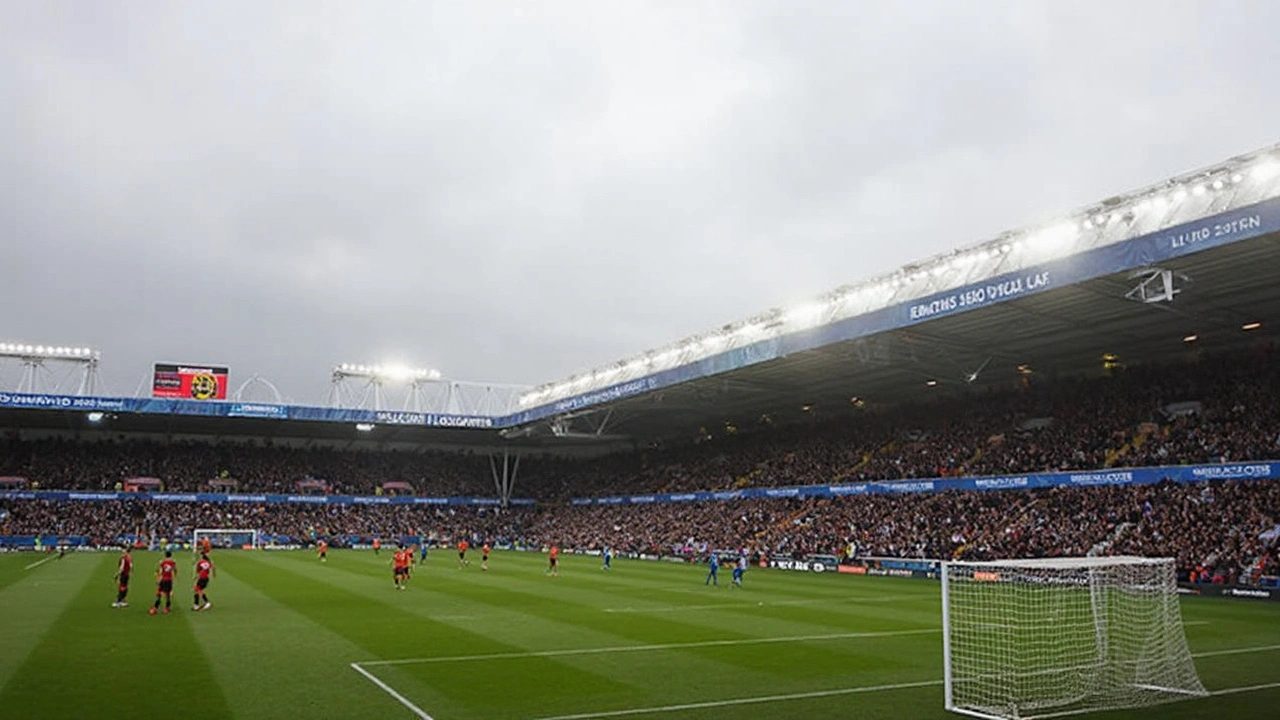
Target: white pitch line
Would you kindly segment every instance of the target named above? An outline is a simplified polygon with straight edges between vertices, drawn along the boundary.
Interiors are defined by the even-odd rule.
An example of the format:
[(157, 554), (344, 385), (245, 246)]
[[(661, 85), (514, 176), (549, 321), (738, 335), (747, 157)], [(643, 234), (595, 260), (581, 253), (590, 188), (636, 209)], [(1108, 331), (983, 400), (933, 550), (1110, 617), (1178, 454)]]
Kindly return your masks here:
[(1213, 651), (1208, 651), (1192, 654), (1192, 658), (1215, 657), (1220, 656), (1260, 652), (1275, 651), (1280, 650), (1280, 645), (1268, 645), (1266, 646), (1257, 646), (1242, 648)]
[(907, 599), (915, 599), (915, 596), (884, 596), (880, 597), (812, 599), (759, 602), (753, 605), (749, 602), (718, 603), (698, 605), (671, 605), (649, 608), (624, 607), (620, 608), (605, 608), (601, 611), (608, 613), (656, 613), (698, 611), (715, 609), (738, 608), (748, 609), (763, 606), (838, 605), (864, 603), (897, 602)]
[(585, 720), (646, 714), (653, 714), (688, 710), (804, 699), (925, 687), (944, 684), (942, 680), (925, 681), (849, 688), (780, 695), (761, 696), (728, 700), (702, 702), (663, 706), (565, 715), (546, 717), (538, 720)]
[(27, 565), (24, 569), (29, 570), (39, 566), (55, 558), (57, 556), (51, 556)]
[(1216, 696), (1243, 693), (1269, 689), (1280, 688), (1280, 682), (1233, 688), (1227, 688), (1210, 692), (1210, 695)]
[(434, 720), (431, 716), (375, 676), (364, 669), (357, 663), (351, 663), (350, 666), (354, 669), (415, 714), (422, 720)]
[[(537, 720), (593, 720), (604, 718), (673, 712), (687, 710), (765, 703), (927, 687), (944, 684), (942, 679), (904, 683), (858, 687), (800, 693), (752, 697), (735, 699), (543, 717)], [(539, 657), (554, 655), (705, 646), (709, 643), (689, 643), (655, 646), (624, 646), (613, 648), (598, 648), (581, 651), (551, 651), (547, 653), (514, 653), (491, 655), (381, 661), (349, 664), (353, 668), (418, 716), (422, 720), (434, 720), (431, 716), (366, 670), (360, 665), (379, 665), (511, 657)], [(1195, 653), (1191, 656), (1197, 658), (1280, 650), (1280, 644)], [(1280, 682), (1215, 690), (1210, 692), (1211, 697), (1280, 688)], [(747, 644), (741, 641), (709, 641), (713, 644)], [(763, 642), (793, 640), (797, 638), (759, 639)], [(853, 635), (860, 637), (887, 635), (865, 633)], [(938, 630), (922, 631), (903, 631), (907, 633), (939, 632)], [(849, 635), (809, 637), (826, 639)]]
[(611, 646), (577, 649), (499, 653), (390, 660), (377, 660), (361, 662), (361, 666), (370, 666), (437, 663), (564, 656), (685, 649), (690, 648), (748, 645), (864, 638), (891, 637), (941, 633), (941, 628), (894, 631), (842, 633), (832, 634), (703, 641), (681, 643)]
[[(545, 717), (538, 720), (592, 720), (604, 718), (673, 712), (687, 710), (784, 701), (934, 686), (943, 684), (943, 680), (933, 680), (874, 686), (865, 686), (832, 690), (780, 695), (762, 696), (726, 700), (586, 713)], [(1211, 696), (1234, 694), (1280, 688), (1280, 682), (1215, 690), (1210, 692)], [(1194, 654), (1193, 657), (1209, 657), (1226, 654), (1239, 654), (1251, 652), (1261, 652), (1280, 649), (1279, 645), (1269, 645)]]

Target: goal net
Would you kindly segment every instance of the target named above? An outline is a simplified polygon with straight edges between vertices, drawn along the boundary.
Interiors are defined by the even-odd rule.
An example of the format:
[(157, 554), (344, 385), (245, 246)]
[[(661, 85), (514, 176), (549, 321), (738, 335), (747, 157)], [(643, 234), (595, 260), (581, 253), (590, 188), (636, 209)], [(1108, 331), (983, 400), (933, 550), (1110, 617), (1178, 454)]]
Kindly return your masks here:
[(198, 549), (202, 538), (208, 538), (212, 547), (216, 549), (250, 549), (259, 547), (259, 538), (257, 529), (196, 529), (193, 534), (193, 549)]
[(1138, 707), (1207, 695), (1193, 664), (1182, 626), (1173, 560), (1132, 557), (1100, 557), (982, 562), (944, 562), (942, 588), (944, 638), (945, 701), (948, 710), (984, 718), (1042, 718), (1100, 710)]

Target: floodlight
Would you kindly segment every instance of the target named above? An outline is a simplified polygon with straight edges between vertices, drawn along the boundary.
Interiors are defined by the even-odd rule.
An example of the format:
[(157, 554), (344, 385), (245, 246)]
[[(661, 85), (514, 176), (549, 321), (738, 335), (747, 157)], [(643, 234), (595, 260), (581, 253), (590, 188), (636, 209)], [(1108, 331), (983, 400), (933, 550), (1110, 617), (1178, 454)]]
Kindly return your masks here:
[(1243, 178), (1242, 174), (1237, 172), (1232, 175), (1230, 179), (1232, 183), (1238, 183), (1242, 182)]
[(103, 412), (87, 412), (87, 418), (90, 423), (98, 423), (102, 421), (105, 416)]
[(817, 322), (820, 318), (826, 308), (823, 304), (811, 303), (794, 307), (788, 310), (784, 314), (784, 319), (788, 324), (807, 325)]
[(1198, 341), (1198, 336), (1195, 334), (1189, 334), (1183, 338), (1183, 343), (1192, 343)]
[(1254, 167), (1250, 173), (1255, 180), (1262, 181), (1270, 180), (1278, 174), (1280, 174), (1280, 165), (1272, 160), (1265, 160)]
[(1206, 191), (1206, 186), (1199, 184), (1194, 186), (1192, 190), (1192, 194), (1198, 197), (1204, 195)]
[(1213, 189), (1218, 190), (1222, 190), (1224, 186), (1224, 182), (1220, 179), (1216, 179), (1212, 184)]
[(1173, 197), (1174, 201), (1179, 202), (1184, 201), (1188, 196), (1188, 191), (1184, 188), (1179, 188), (1174, 192)]
[(75, 348), (64, 346), (29, 345), (17, 343), (0, 343), (0, 355), (15, 357), (31, 360), (59, 360), (92, 361), (97, 359), (98, 352), (90, 348)]
[(423, 368), (414, 368), (398, 364), (382, 365), (366, 365), (345, 363), (334, 366), (334, 375), (340, 377), (363, 377), (375, 382), (407, 383), (441, 379), (442, 375), (438, 370)]
[(375, 425), (371, 423), (357, 423), (355, 427), (357, 431), (364, 432), (369, 432), (374, 429)]
[(1261, 323), (1256, 321), (1242, 325), (1242, 330), (1247, 331), (1255, 330), (1261, 328)]

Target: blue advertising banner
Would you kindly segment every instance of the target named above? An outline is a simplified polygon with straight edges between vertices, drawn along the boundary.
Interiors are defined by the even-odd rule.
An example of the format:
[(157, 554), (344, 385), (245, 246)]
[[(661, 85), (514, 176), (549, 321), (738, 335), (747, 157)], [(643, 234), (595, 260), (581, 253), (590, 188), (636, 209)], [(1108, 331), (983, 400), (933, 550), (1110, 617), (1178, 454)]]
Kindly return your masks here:
[(388, 425), (487, 429), (497, 427), (495, 418), (482, 416), (329, 408), (321, 407), (154, 398), (113, 398), (0, 392), (0, 407), (95, 412), (112, 412), (198, 416), (259, 418), (359, 424)]
[(995, 490), (1044, 488), (1064, 486), (1132, 485), (1152, 484), (1167, 480), (1183, 483), (1216, 480), (1260, 480), (1280, 478), (1280, 461), (1262, 461), (1253, 463), (1153, 467), (1109, 470), (959, 478), (943, 478), (771, 488), (750, 488), (733, 491), (705, 491), (692, 493), (602, 497), (571, 499), (571, 505), (637, 504), (727, 500), (746, 498), (802, 498), (895, 493), (928, 493), (955, 490)]
[[(93, 502), (124, 500), (152, 500), (162, 502), (214, 503), (232, 502), (346, 505), (369, 504), (392, 505), (498, 506), (501, 502), (495, 498), (473, 497), (447, 497), (312, 495), (256, 494), (144, 492), (33, 490), (17, 491), (0, 491), (0, 500), (36, 500), (60, 502), (84, 501)], [(536, 501), (527, 498), (511, 499), (510, 505), (533, 506)]]

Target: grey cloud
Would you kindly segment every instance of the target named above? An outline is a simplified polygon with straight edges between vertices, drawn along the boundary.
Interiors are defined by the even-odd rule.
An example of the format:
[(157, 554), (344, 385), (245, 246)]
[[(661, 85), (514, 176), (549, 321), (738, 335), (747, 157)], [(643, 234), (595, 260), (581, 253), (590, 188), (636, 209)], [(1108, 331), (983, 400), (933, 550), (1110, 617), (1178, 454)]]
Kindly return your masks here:
[(260, 371), (298, 400), (319, 400), (331, 362), (395, 360), (436, 365), (457, 378), (536, 383), (630, 354), (1143, 184), (1274, 141), (1273, 3), (1250, 3), (827, 3), (224, 3), (151, 7), (136, 3), (46, 4), (0, 3), (0, 98), (5, 98), (1, 216), (7, 235), (0, 264), (0, 302), (10, 309), (3, 335), (33, 342), (92, 342), (103, 348), (112, 389), (130, 393), (153, 359), (227, 361), (240, 379)]

